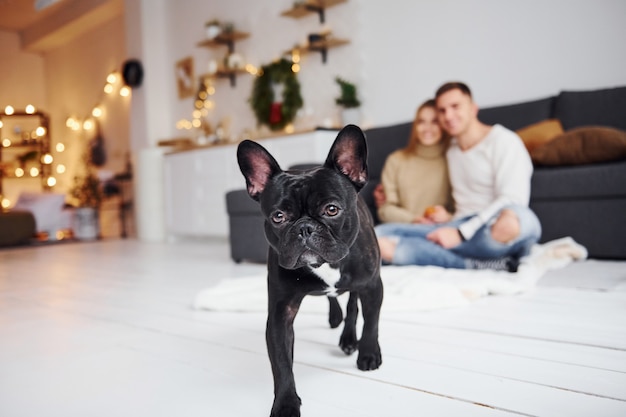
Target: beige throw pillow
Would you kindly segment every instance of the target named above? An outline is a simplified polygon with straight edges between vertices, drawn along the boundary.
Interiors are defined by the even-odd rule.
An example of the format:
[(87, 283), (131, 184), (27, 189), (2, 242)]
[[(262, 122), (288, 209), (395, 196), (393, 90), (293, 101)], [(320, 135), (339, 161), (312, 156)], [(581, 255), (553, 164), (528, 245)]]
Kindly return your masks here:
[(516, 132), (521, 138), (529, 153), (538, 147), (550, 141), (564, 132), (562, 125), (558, 119), (548, 119), (543, 121), (530, 125), (520, 129)]

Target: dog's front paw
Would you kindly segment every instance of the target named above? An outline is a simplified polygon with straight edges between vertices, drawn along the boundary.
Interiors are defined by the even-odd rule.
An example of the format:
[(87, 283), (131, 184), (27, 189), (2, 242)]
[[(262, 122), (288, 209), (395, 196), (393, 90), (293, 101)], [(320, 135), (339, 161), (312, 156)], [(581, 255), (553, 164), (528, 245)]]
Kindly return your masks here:
[(346, 355), (350, 355), (355, 352), (358, 348), (358, 343), (356, 335), (356, 331), (351, 330), (345, 327), (340, 338), (339, 345), (342, 350)]
[(382, 363), (382, 357), (381, 352), (379, 346), (376, 346), (372, 351), (362, 349), (361, 347), (357, 360), (357, 366), (359, 370), (366, 371), (378, 369)]
[(300, 412), (301, 400), (296, 394), (292, 395), (294, 396), (284, 397), (279, 400), (277, 397), (275, 400), (271, 412), (270, 417), (299, 417), (301, 416)]
[(301, 416), (300, 411), (300, 407), (292, 407), (286, 406), (276, 410), (272, 410), (270, 417), (299, 417)]

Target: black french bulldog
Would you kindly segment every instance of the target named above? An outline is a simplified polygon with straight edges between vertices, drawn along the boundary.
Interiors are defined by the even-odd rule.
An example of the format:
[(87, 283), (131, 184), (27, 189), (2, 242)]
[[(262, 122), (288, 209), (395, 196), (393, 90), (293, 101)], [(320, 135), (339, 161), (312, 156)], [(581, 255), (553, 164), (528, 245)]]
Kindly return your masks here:
[[(301, 401), (296, 392), (293, 370), (294, 320), (302, 300), (307, 294), (334, 297), (346, 291), (350, 291), (344, 328), (338, 344), (347, 355), (359, 350), (356, 366), (364, 371), (377, 369), (383, 363), (378, 340), (378, 324), (383, 295), (383, 288), (380, 276), (380, 255), (370, 213), (357, 192), (367, 183), (367, 148), (364, 134), (358, 126), (348, 125), (339, 132), (323, 166), (305, 171), (283, 171), (273, 157), (260, 144), (247, 140), (240, 143), (237, 153), (239, 166), (246, 180), (247, 189), (251, 197), (259, 202), (265, 221), (265, 234), (270, 246), (268, 260), (268, 315), (266, 331), (266, 341), (274, 379), (274, 400), (270, 417), (299, 417)], [(357, 341), (356, 324), (358, 311), (357, 300), (361, 300), (364, 322), (361, 339)], [(341, 320), (341, 310), (335, 298), (331, 298), (331, 322)]]

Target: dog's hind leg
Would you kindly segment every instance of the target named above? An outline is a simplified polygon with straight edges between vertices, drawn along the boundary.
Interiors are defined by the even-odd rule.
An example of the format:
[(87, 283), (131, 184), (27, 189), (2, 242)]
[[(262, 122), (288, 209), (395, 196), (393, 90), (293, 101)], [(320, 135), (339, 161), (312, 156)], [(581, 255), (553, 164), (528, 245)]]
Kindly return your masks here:
[(328, 297), (329, 305), (329, 323), (331, 328), (336, 328), (340, 325), (343, 320), (343, 313), (341, 308), (336, 297)]
[(358, 346), (356, 331), (356, 324), (358, 313), (358, 293), (351, 290), (348, 302), (344, 327), (340, 339), (339, 346), (346, 355), (350, 355), (357, 350)]

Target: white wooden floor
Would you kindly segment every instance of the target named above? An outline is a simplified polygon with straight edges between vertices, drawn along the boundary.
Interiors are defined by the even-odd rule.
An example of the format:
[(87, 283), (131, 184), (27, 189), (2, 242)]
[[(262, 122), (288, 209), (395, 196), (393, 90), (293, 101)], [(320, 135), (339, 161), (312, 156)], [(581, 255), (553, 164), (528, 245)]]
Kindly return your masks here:
[[(0, 250), (0, 417), (192, 416), (268, 416), (272, 400), (272, 378), (264, 345), (264, 314), (199, 312), (190, 309), (194, 294), (223, 278), (247, 276), (265, 269), (260, 265), (231, 263), (225, 242), (143, 244), (133, 240), (107, 240), (98, 242)], [(324, 315), (301, 314), (296, 321), (295, 374), (304, 417), (467, 416), (626, 416), (626, 262), (586, 261), (546, 275), (534, 292), (519, 296), (486, 297), (462, 308), (409, 314), (383, 313), (380, 339), (384, 363), (379, 370), (365, 373), (356, 369), (355, 356), (346, 357), (337, 346), (340, 331), (328, 329)]]

